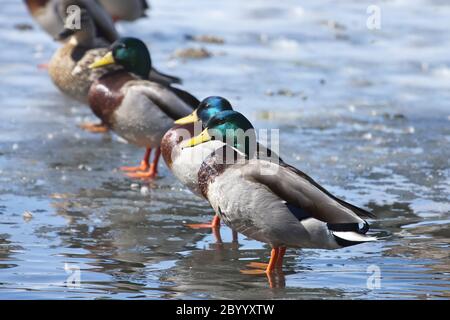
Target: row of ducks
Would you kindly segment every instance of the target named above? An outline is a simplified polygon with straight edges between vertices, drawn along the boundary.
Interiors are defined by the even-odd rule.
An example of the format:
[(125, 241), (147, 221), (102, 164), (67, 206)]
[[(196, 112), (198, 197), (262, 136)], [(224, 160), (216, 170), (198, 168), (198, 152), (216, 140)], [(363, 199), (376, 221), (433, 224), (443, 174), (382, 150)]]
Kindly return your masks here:
[[(215, 216), (211, 224), (190, 225), (195, 228), (212, 227), (217, 233), (221, 220), (233, 230), (253, 239), (269, 244), (272, 248), (269, 264), (251, 263), (250, 269), (241, 271), (248, 274), (271, 273), (281, 269), (286, 247), (335, 249), (376, 240), (366, 235), (370, 225), (363, 219), (372, 214), (334, 196), (306, 174), (284, 162), (280, 157), (269, 149), (257, 143), (253, 125), (244, 115), (234, 110), (229, 101), (219, 96), (208, 97), (201, 102), (191, 94), (173, 85), (181, 82), (178, 78), (162, 74), (153, 68), (150, 53), (145, 43), (139, 39), (131, 37), (118, 37), (110, 16), (105, 14), (96, 1), (61, 0), (67, 6), (75, 3), (81, 7), (81, 30), (62, 30), (57, 36), (63, 43), (49, 63), (49, 73), (53, 81), (62, 92), (88, 105), (101, 122), (97, 124), (84, 124), (82, 128), (95, 132), (113, 131), (130, 143), (145, 149), (144, 158), (138, 166), (120, 168), (131, 178), (150, 179), (156, 177), (159, 159), (161, 154), (172, 173), (195, 194), (207, 200), (215, 212)], [(153, 161), (149, 160), (154, 149)]]

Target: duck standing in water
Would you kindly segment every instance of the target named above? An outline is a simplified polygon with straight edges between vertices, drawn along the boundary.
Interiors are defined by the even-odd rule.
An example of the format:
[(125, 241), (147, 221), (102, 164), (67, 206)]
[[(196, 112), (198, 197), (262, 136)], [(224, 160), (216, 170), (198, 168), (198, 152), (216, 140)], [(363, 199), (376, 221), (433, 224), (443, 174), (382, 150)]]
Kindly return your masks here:
[[(198, 188), (221, 218), (228, 226), (250, 238), (267, 243), (272, 247), (270, 260), (268, 264), (253, 263), (249, 265), (256, 269), (241, 271), (247, 274), (273, 273), (277, 269), (281, 270), (286, 247), (305, 248), (336, 249), (375, 240), (377, 239), (364, 235), (369, 229), (369, 224), (360, 217), (373, 215), (364, 210), (335, 197), (303, 172), (283, 162), (270, 161), (260, 158), (255, 150), (256, 138), (252, 124), (241, 114), (235, 111), (223, 111), (210, 119), (201, 134), (181, 143), (184, 148), (194, 147), (209, 142), (213, 138), (229, 142), (206, 158), (198, 173)], [(260, 270), (262, 266), (266, 270)]]
[[(168, 167), (177, 178), (196, 195), (203, 197), (200, 189), (198, 185), (198, 173), (203, 162), (211, 154), (225, 144), (220, 140), (211, 140), (195, 146), (191, 148), (182, 148), (181, 146), (183, 141), (193, 137), (197, 129), (199, 134), (206, 124), (212, 117), (221, 112), (233, 110), (231, 103), (223, 97), (217, 96), (212, 96), (204, 99), (194, 111), (189, 115), (176, 121), (176, 125), (167, 132), (164, 136), (161, 143), (162, 153), (164, 159)], [(220, 230), (220, 217), (216, 214), (210, 224), (187, 224), (192, 228), (211, 228), (218, 242), (221, 242), (219, 228)], [(261, 157), (275, 157), (280, 160), (277, 155), (270, 150), (258, 144), (258, 149)], [(237, 234), (233, 229), (233, 240), (237, 242)]]
[[(94, 69), (115, 65), (122, 66), (121, 70), (107, 73), (95, 81), (90, 88), (88, 98), (90, 107), (94, 113), (105, 124), (120, 136), (132, 144), (146, 148), (144, 158), (138, 167), (122, 167), (122, 171), (129, 171), (128, 176), (135, 178), (154, 178), (157, 173), (157, 166), (161, 151), (160, 146), (162, 137), (173, 125), (174, 121), (191, 113), (193, 109), (197, 107), (200, 101), (187, 92), (170, 86), (161, 84), (150, 80), (148, 75), (152, 67), (150, 54), (146, 45), (140, 39), (127, 37), (117, 40), (111, 47), (106, 55), (92, 64), (89, 68)], [(156, 148), (154, 159), (150, 165), (151, 150)]]
[[(64, 30), (65, 20), (67, 13), (67, 6), (64, 5), (64, 0), (24, 0), (25, 3), (30, 13), (37, 23), (53, 38), (57, 38), (60, 33)], [(128, 21), (132, 21), (145, 16), (145, 12), (149, 7), (146, 0), (78, 0), (74, 5), (80, 4), (84, 6), (101, 6), (101, 10), (105, 12), (112, 21), (124, 20)]]
[[(112, 66), (108, 68), (93, 70), (89, 68), (92, 63), (102, 57), (106, 54), (111, 43), (118, 39), (118, 35), (111, 19), (97, 2), (93, 1), (67, 0), (61, 1), (65, 7), (76, 4), (81, 8), (80, 24), (81, 28), (78, 30), (66, 29), (59, 35), (59, 39), (65, 41), (63, 45), (55, 52), (49, 64), (48, 70), (51, 78), (55, 85), (65, 94), (76, 100), (86, 104), (88, 103), (88, 93), (93, 81), (109, 71), (120, 69), (122, 67)], [(174, 77), (163, 74), (151, 67), (150, 75), (150, 79), (164, 84), (177, 83), (181, 82), (179, 78)], [(83, 124), (81, 127), (86, 130), (93, 132), (103, 132), (107, 131), (107, 127), (103, 124)]]

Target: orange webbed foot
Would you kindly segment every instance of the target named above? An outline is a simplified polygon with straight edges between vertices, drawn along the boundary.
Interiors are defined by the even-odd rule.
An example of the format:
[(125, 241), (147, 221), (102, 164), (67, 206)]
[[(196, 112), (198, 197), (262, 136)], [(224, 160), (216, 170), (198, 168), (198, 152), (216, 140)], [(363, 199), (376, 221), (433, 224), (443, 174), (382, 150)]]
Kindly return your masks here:
[(187, 227), (194, 229), (213, 228), (213, 225), (210, 223), (201, 223), (199, 224), (186, 224)]
[(134, 172), (141, 171), (143, 172), (148, 170), (149, 169), (149, 165), (144, 161), (141, 161), (141, 164), (138, 166), (126, 166), (120, 167), (121, 172), (122, 171), (129, 172)]
[(249, 262), (251, 263), (247, 264), (247, 267), (258, 269), (261, 269), (266, 270), (269, 265), (268, 263), (256, 262)]
[(260, 269), (252, 269), (248, 270), (240, 270), (241, 273), (247, 275), (264, 275), (266, 274), (266, 270)]
[(187, 224), (185, 225), (193, 229), (209, 228), (216, 229), (220, 229), (220, 220), (219, 216), (215, 215), (211, 223), (192, 224)]
[(152, 165), (149, 167), (151, 168), (146, 171), (139, 171), (125, 174), (130, 178), (145, 179), (152, 179), (156, 178), (157, 174), (157, 171), (155, 170), (153, 165)]
[(109, 131), (109, 128), (105, 125), (101, 123), (97, 124), (91, 123), (82, 123), (84, 124), (80, 124), (79, 127), (84, 130), (93, 133), (105, 133)]
[(285, 288), (286, 284), (285, 281), (285, 277), (283, 273), (281, 272), (276, 272), (278, 273), (265, 271), (265, 270), (256, 269), (254, 270), (240, 270), (241, 273), (247, 275), (252, 275), (257, 276), (266, 275), (268, 281), (269, 287), (273, 289), (278, 288)]
[(220, 232), (220, 220), (219, 216), (215, 215), (211, 223), (191, 224), (186, 224), (187, 227), (194, 229), (203, 229), (203, 228), (207, 229), (211, 229), (214, 236), (216, 240), (216, 243), (221, 244), (223, 243)]
[(37, 67), (38, 69), (43, 70), (48, 70), (49, 68), (49, 64), (47, 63), (40, 63), (42, 64), (38, 64)]

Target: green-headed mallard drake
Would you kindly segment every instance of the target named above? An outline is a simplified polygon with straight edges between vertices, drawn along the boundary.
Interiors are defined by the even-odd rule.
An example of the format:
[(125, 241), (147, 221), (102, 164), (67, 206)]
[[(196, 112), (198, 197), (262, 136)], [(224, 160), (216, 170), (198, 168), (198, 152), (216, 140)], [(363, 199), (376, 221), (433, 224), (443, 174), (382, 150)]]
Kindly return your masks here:
[[(94, 82), (89, 91), (89, 104), (93, 112), (110, 128), (129, 142), (138, 146), (147, 148), (144, 158), (139, 167), (123, 167), (123, 171), (135, 171), (128, 174), (130, 177), (145, 178), (155, 177), (160, 153), (160, 143), (164, 133), (172, 127), (174, 120), (187, 115), (200, 103), (197, 99), (185, 91), (158, 83), (149, 80), (148, 74), (151, 69), (151, 58), (147, 46), (139, 39), (129, 37), (119, 39), (111, 46), (109, 51), (104, 57), (93, 63), (90, 67), (94, 69), (112, 65), (119, 65), (123, 69), (106, 74)], [(157, 148), (153, 163), (149, 165), (149, 159), (152, 148)]]
[[(331, 194), (303, 172), (281, 161), (268, 161), (259, 157), (255, 147), (256, 136), (252, 124), (241, 114), (235, 111), (223, 111), (209, 120), (201, 134), (182, 143), (183, 147), (193, 147), (209, 141), (214, 137), (230, 143), (222, 147), (206, 158), (198, 173), (198, 187), (224, 222), (233, 229), (253, 239), (267, 243), (272, 247), (271, 258), (265, 270), (266, 275), (277, 269), (281, 268), (286, 247), (336, 249), (377, 239), (365, 235), (370, 225), (360, 216), (372, 216), (369, 212), (341, 200)], [(252, 274), (262, 272), (262, 270), (248, 270), (243, 273)]]
[[(32, 16), (43, 29), (54, 38), (57, 38), (60, 33), (64, 30), (65, 18), (67, 14), (66, 7), (63, 3), (63, 0), (23, 0)], [(145, 16), (145, 12), (148, 8), (147, 0), (100, 0), (99, 2), (96, 0), (77, 0), (75, 5), (80, 4), (86, 6), (101, 6), (102, 11), (104, 11), (112, 21), (123, 20), (131, 21), (139, 18)]]
[(179, 180), (195, 194), (202, 197), (198, 184), (197, 174), (200, 167), (206, 157), (224, 144), (221, 140), (212, 140), (197, 146), (190, 148), (181, 148), (180, 143), (197, 135), (203, 130), (202, 125), (206, 124), (214, 115), (226, 110), (233, 110), (229, 101), (221, 97), (212, 96), (204, 99), (192, 113), (187, 116), (175, 121), (175, 126), (168, 130), (164, 136), (161, 143), (162, 155), (168, 167)]
[[(231, 103), (223, 97), (217, 96), (212, 96), (204, 99), (194, 111), (190, 115), (175, 121), (175, 126), (168, 131), (164, 136), (161, 143), (162, 155), (168, 167), (177, 178), (196, 195), (203, 197), (198, 184), (198, 173), (203, 162), (211, 154), (225, 144), (220, 140), (211, 140), (197, 145), (190, 148), (181, 148), (181, 142), (191, 138), (198, 134), (204, 129), (206, 124), (212, 117), (221, 112), (229, 110), (233, 110)], [(220, 219), (218, 215), (215, 216), (210, 224), (189, 224), (188, 226), (194, 228), (212, 228), (215, 235), (220, 243)], [(261, 158), (274, 157), (274, 161), (281, 161), (275, 153), (261, 145), (257, 144), (257, 148)], [(237, 240), (237, 235), (233, 232), (233, 239)]]
[[(180, 144), (183, 140), (187, 140), (199, 134), (202, 130), (202, 124), (206, 124), (212, 116), (222, 111), (229, 110), (233, 110), (229, 101), (221, 97), (213, 96), (204, 99), (194, 111), (189, 115), (174, 122), (176, 125), (166, 132), (161, 142), (162, 155), (168, 167), (177, 178), (196, 195), (203, 197), (198, 186), (198, 171), (205, 158), (217, 149), (225, 144), (218, 140), (212, 140), (196, 146), (182, 149)], [(195, 229), (202, 228), (211, 228), (218, 243), (222, 242), (220, 232), (220, 218), (216, 214), (210, 224), (188, 224), (187, 226)], [(233, 241), (237, 241), (237, 233), (233, 232)]]

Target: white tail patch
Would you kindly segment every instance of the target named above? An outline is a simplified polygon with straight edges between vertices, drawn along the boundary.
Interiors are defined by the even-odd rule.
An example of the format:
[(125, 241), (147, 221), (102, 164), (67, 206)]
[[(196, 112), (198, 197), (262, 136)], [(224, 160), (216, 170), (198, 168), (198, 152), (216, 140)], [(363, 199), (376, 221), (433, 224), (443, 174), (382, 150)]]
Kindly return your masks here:
[(358, 242), (356, 243), (364, 242), (377, 241), (377, 237), (369, 237), (358, 233), (353, 231), (332, 231), (332, 232), (334, 236), (346, 241), (353, 242)]

